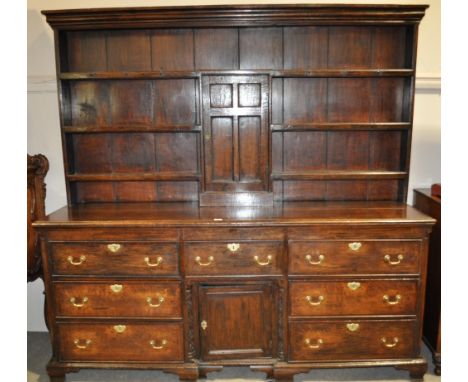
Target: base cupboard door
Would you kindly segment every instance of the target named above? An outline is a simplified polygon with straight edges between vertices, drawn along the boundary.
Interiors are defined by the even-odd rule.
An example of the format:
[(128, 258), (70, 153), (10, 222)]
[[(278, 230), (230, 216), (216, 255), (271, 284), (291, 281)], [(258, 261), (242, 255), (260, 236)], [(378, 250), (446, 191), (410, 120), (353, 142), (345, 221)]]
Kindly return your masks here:
[(235, 286), (200, 286), (199, 295), (199, 314), (201, 350), (202, 360), (235, 359), (266, 358), (272, 357), (276, 340), (273, 328), (275, 320), (275, 310), (273, 302), (273, 285), (269, 283)]

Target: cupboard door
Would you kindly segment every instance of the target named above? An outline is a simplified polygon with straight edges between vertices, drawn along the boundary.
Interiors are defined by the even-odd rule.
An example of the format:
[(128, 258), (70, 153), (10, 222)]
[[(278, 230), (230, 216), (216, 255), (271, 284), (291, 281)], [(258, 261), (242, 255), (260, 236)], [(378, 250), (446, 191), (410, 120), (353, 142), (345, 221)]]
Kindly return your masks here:
[(202, 80), (203, 90), (203, 123), (205, 166), (205, 190), (210, 191), (228, 191), (232, 192), (253, 191), (263, 191), (268, 189), (268, 105), (269, 101), (268, 76), (264, 75), (254, 75), (248, 76), (232, 75), (230, 76), (203, 76)]
[(201, 286), (199, 296), (201, 356), (203, 360), (264, 358), (272, 357), (273, 351), (276, 341), (276, 336), (273, 330), (275, 311), (273, 304), (273, 289), (270, 283), (235, 286)]

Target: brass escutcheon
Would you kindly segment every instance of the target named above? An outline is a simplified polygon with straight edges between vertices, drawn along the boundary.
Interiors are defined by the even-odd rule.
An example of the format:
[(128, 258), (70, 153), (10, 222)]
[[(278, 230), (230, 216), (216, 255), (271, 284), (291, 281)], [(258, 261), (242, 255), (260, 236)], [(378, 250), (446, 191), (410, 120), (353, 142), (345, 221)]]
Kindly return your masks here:
[(118, 333), (123, 333), (126, 329), (126, 325), (116, 325), (112, 327), (114, 328), (114, 330)]
[(360, 289), (361, 283), (359, 282), (349, 282), (347, 285), (349, 289), (353, 290), (354, 291), (358, 289), (359, 287)]
[(114, 284), (110, 286), (110, 288), (112, 291), (112, 292), (116, 293), (120, 293), (123, 289), (123, 285), (119, 284)]
[(240, 244), (238, 243), (229, 243), (228, 242), (227, 247), (229, 251), (234, 253), (235, 252), (239, 250), (240, 248)]
[(358, 330), (360, 325), (357, 323), (350, 323), (346, 324), (347, 329), (352, 332), (356, 331)]
[(356, 251), (357, 251), (361, 248), (362, 244), (363, 243), (357, 242), (351, 242), (353, 243), (349, 243), (348, 246), (351, 250)]
[(116, 243), (111, 243), (113, 244), (108, 244), (107, 247), (110, 252), (115, 253), (117, 252), (121, 249), (121, 245)]

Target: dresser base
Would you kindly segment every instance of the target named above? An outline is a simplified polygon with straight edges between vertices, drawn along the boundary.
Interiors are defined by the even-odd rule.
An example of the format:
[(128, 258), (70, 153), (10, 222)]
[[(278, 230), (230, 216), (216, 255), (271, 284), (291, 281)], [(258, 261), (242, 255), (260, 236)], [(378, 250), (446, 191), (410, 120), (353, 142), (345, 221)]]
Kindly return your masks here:
[[(255, 372), (261, 372), (266, 373), (266, 380), (273, 380), (277, 382), (293, 382), (294, 375), (298, 374), (307, 373), (314, 369), (348, 368), (379, 367), (394, 367), (399, 370), (408, 370), (410, 379), (415, 382), (424, 380), (424, 375), (427, 370), (427, 363), (425, 359), (421, 358), (397, 360), (359, 361), (345, 361), (302, 363), (295, 363), (277, 362), (273, 364), (262, 364), (250, 365), (250, 369)], [(107, 363), (61, 363), (52, 359), (47, 366), (47, 371), (51, 382), (65, 382), (65, 378), (67, 373), (77, 372), (81, 369), (123, 369), (146, 370), (158, 370), (168, 373), (175, 374), (179, 376), (180, 381), (195, 381), (198, 379), (207, 378), (207, 374), (213, 372), (219, 372), (223, 370), (224, 365), (220, 363), (212, 364), (201, 364), (191, 363), (177, 364)], [(235, 366), (236, 362), (230, 362), (225, 366)], [(247, 361), (237, 363), (244, 366), (248, 365)]]

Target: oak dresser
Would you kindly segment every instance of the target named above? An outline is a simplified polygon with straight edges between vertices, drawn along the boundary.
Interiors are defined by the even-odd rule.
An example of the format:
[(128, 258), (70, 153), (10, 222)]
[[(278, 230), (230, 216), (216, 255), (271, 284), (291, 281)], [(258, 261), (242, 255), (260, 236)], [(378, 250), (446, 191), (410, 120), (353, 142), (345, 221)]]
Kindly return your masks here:
[(197, 380), (226, 366), (245, 365), (278, 381), (292, 381), (295, 375), (316, 368), (390, 366), (409, 371), (410, 377), (421, 381), (428, 366), (420, 354), (428, 239), (434, 220), (406, 205), (410, 156), (418, 26), (427, 5), (258, 5), (232, 6), (93, 9), (42, 12), (54, 30), (60, 114), (68, 205), (33, 224), (39, 233), (53, 356), (47, 367), (52, 382), (64, 381), (66, 374), (85, 368), (153, 369), (177, 374), (181, 380)]

